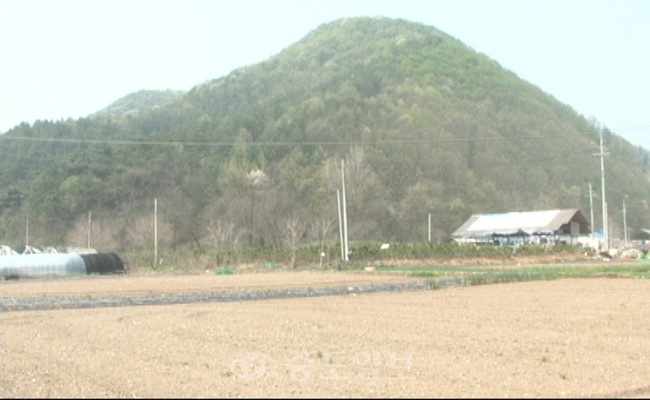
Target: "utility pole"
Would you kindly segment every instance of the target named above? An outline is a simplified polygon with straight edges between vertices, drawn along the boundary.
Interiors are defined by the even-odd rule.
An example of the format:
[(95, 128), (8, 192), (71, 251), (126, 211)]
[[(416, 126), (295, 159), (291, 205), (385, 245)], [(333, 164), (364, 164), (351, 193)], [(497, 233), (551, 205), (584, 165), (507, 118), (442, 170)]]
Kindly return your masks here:
[(90, 249), (91, 247), (91, 233), (92, 213), (93, 212), (89, 211), (88, 218), (88, 222), (87, 241), (87, 248)]
[(432, 217), (430, 213), (428, 215), (428, 242), (431, 242), (431, 233), (432, 221)]
[(592, 185), (590, 181), (589, 185), (589, 189), (590, 207), (590, 220), (592, 233), (594, 232), (595, 228), (594, 220), (593, 203), (593, 198)]
[(342, 158), (341, 162), (342, 180), (342, 200), (343, 222), (344, 244), (345, 252), (344, 262), (350, 261), (349, 260), (348, 235), (347, 224), (346, 195), (345, 194), (345, 168), (344, 161)]
[(341, 190), (337, 189), (337, 202), (338, 206), (339, 228), (340, 233), (341, 253), (341, 259), (344, 263), (345, 259), (345, 250), (344, 237), (343, 230), (342, 215), (341, 200), (340, 191)]
[(609, 248), (608, 232), (607, 213), (607, 206), (605, 194), (606, 194), (605, 185), (605, 167), (604, 158), (610, 154), (603, 151), (603, 131), (601, 128), (600, 135), (600, 153), (595, 154), (593, 155), (601, 158), (601, 170), (602, 190), (603, 224), (604, 246), (604, 250), (608, 250)]
[(154, 264), (153, 268), (157, 270), (158, 262), (158, 242), (157, 221), (157, 198), (155, 198), (154, 201)]
[(628, 234), (627, 230), (626, 213), (626, 207), (625, 200), (623, 200), (623, 208), (624, 228), (624, 245), (626, 249), (628, 245)]
[(29, 208), (27, 205), (26, 214), (26, 237), (25, 239), (26, 247), (29, 247)]

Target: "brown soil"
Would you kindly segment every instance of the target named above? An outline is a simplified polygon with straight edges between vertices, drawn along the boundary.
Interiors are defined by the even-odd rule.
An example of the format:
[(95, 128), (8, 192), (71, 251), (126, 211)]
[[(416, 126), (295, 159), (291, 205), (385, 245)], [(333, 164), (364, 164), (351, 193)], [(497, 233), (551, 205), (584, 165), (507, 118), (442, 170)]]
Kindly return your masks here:
[(96, 278), (86, 278), (44, 280), (28, 281), (30, 280), (4, 282), (0, 288), (0, 298), (55, 297), (118, 296), (129, 296), (155, 294), (266, 290), (317, 287), (336, 287), (350, 285), (366, 285), (409, 281), (408, 277), (357, 273), (317, 272), (301, 271), (303, 272), (271, 272), (230, 275), (216, 275), (212, 273), (187, 275), (173, 275), (155, 274), (135, 276), (111, 276)]
[[(449, 288), (443, 290), (244, 302), (0, 313), (3, 374), (1, 385), (4, 397), (591, 397), (650, 397), (650, 342), (649, 338), (650, 281), (626, 279), (579, 279)], [(273, 273), (226, 276), (161, 276), (4, 283), (0, 287), (4, 297), (22, 297), (97, 294), (110, 295), (195, 290), (237, 290), (241, 288), (270, 288), (371, 283), (404, 277), (334, 273)]]

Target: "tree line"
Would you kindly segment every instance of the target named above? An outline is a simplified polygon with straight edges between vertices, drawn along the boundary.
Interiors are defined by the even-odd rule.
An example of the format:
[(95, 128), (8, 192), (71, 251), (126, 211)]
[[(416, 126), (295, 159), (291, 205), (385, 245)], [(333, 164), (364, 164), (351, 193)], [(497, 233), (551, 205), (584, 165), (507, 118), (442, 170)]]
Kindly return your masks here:
[[(27, 217), (33, 241), (49, 245), (84, 244), (90, 228), (97, 247), (117, 251), (151, 248), (152, 199), (161, 203), (160, 238), (168, 248), (221, 248), (226, 256), (236, 246), (282, 246), (295, 249), (303, 242), (335, 247), (338, 233), (336, 191), (341, 185), (341, 160), (345, 160), (350, 239), (408, 243), (427, 239), (428, 213), (433, 215), (433, 240), (442, 243), (473, 213), (569, 208), (589, 209), (588, 186), (591, 182), (597, 193), (600, 182), (599, 162), (594, 156), (602, 132), (610, 155), (606, 161), (612, 233), (621, 235), (623, 224), (615, 205), (627, 201), (628, 225), (633, 233), (650, 224), (648, 209), (648, 154), (530, 84), (436, 28), (406, 21), (359, 18), (327, 23), (272, 58), (197, 86), (188, 92), (155, 96), (149, 92), (135, 93), (106, 112), (75, 120), (45, 121), (18, 125), (0, 139), (0, 241), (22, 243)], [(594, 215), (602, 215), (598, 200)]]

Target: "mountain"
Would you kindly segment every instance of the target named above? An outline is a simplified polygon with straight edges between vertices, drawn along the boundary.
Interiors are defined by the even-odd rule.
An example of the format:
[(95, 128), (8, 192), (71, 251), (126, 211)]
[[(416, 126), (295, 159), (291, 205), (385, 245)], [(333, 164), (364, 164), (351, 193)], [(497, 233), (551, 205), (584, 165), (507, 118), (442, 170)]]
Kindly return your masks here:
[[(598, 152), (601, 132), (606, 146), (607, 199), (613, 236), (623, 236), (622, 202), (626, 200), (627, 226), (632, 234), (650, 225), (647, 200), (650, 190), (648, 153), (573, 111), (574, 110), (490, 59), (434, 27), (407, 21), (382, 18), (350, 18), (324, 24), (268, 60), (232, 71), (227, 75), (196, 86), (187, 93), (130, 114), (131, 107), (115, 107), (111, 118), (89, 118), (60, 122), (38, 121), (32, 126), (23, 123), (6, 134), (0, 149), (0, 204), (0, 238), (22, 238), (24, 218), (29, 203), (30, 232), (54, 243), (85, 240), (89, 211), (106, 249), (144, 249), (151, 244), (151, 206), (156, 198), (162, 213), (159, 235), (170, 247), (192, 244), (218, 246), (236, 241), (245, 245), (275, 245), (297, 240), (335, 243), (337, 220), (337, 190), (341, 189), (341, 169), (344, 164), (350, 240), (421, 241), (427, 237), (428, 214), (432, 215), (434, 240), (443, 241), (472, 213), (578, 208), (590, 215), (589, 183), (600, 194), (601, 173)], [(594, 197), (594, 216), (602, 215), (600, 197)], [(596, 231), (603, 225), (597, 216)]]
[(145, 110), (160, 106), (177, 98), (183, 95), (184, 91), (162, 90), (142, 90), (123, 97), (105, 108), (97, 112), (90, 115), (91, 118), (111, 118), (115, 119), (127, 116), (134, 116)]

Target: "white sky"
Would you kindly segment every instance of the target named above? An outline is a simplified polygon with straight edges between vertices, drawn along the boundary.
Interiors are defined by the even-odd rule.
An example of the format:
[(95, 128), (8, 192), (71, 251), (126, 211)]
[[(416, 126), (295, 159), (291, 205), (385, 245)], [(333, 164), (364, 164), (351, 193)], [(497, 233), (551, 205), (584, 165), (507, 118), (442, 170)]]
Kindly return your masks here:
[(378, 16), (401, 18), (434, 26), (497, 61), (503, 66), (567, 104), (586, 117), (593, 117), (632, 143), (650, 149), (650, 0), (644, 0), (247, 0), (0, 0), (0, 133), (24, 121), (32, 123), (37, 119), (55, 120), (84, 117), (107, 106), (121, 97), (142, 89), (164, 89), (187, 90), (200, 83), (223, 76), (238, 67), (263, 61), (302, 38), (321, 24), (343, 17)]

